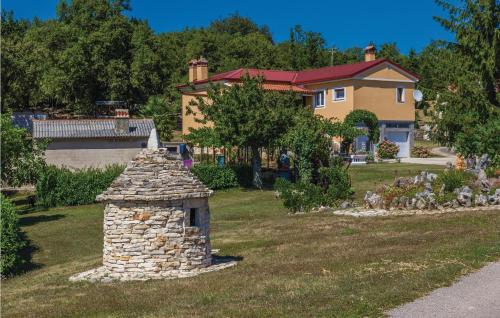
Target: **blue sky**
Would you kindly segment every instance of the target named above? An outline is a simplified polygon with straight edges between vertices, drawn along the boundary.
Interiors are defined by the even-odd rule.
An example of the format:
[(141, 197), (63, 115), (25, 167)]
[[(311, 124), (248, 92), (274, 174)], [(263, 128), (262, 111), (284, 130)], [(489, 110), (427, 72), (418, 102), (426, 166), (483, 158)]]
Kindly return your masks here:
[[(155, 32), (176, 31), (189, 27), (198, 27), (207, 26), (212, 21), (235, 12), (250, 18), (259, 24), (268, 25), (276, 42), (288, 39), (290, 27), (300, 23), (304, 30), (321, 32), (328, 46), (335, 46), (342, 49), (355, 46), (363, 47), (371, 41), (375, 43), (396, 42), (401, 51), (407, 53), (411, 47), (419, 51), (431, 41), (441, 39), (451, 41), (454, 37), (433, 20), (433, 16), (441, 16), (445, 13), (431, 0), (359, 0), (289, 1), (257, 0), (251, 1), (221, 0), (187, 1), (131, 0), (132, 11), (128, 15), (147, 20)], [(42, 19), (55, 18), (55, 10), (58, 0), (2, 0), (2, 9), (13, 10), (16, 18), (32, 18), (36, 16)]]

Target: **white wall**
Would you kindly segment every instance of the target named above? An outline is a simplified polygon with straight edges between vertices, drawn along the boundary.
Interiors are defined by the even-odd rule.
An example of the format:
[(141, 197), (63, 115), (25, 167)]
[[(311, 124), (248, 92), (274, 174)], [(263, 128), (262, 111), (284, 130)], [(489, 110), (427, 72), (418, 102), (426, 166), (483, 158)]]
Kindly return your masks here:
[(76, 139), (52, 140), (45, 152), (46, 160), (48, 164), (52, 164), (58, 166), (65, 166), (72, 169), (78, 169), (88, 167), (92, 167), (101, 168), (111, 164), (126, 164), (139, 152), (147, 146), (148, 138), (123, 140), (124, 139), (99, 139), (84, 138)]

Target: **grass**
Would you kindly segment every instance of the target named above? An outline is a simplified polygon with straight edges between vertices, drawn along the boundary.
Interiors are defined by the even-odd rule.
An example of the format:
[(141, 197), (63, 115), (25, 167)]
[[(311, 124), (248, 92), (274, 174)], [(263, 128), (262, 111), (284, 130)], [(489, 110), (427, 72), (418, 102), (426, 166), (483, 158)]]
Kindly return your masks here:
[(443, 170), (443, 166), (431, 165), (409, 164), (383, 163), (378, 163), (376, 164), (352, 166), (349, 169), (353, 187), (355, 192), (354, 198), (358, 203), (362, 202), (365, 193), (369, 190), (374, 190), (377, 186), (391, 181), (398, 177), (403, 177), (414, 176), (418, 174), (423, 170), (436, 173)]
[[(290, 216), (270, 191), (235, 190), (217, 192), (211, 199), (212, 223), (211, 235), (213, 248), (219, 248), (222, 255), (238, 256), (243, 258), (236, 267), (191, 278), (175, 280), (103, 284), (69, 283), (68, 276), (98, 266), (102, 256), (102, 205), (58, 208), (21, 215), (22, 227), (38, 248), (32, 258), (39, 268), (2, 282), (2, 314), (6, 317), (294, 317), (374, 317), (383, 315), (383, 311), (414, 299), (436, 288), (450, 284), (459, 276), (479, 268), (486, 263), (500, 258), (500, 211), (425, 216), (358, 219), (322, 214)], [(396, 169), (399, 175), (420, 167), (414, 165), (383, 164), (352, 168), (353, 185), (360, 190), (375, 182), (391, 180)]]

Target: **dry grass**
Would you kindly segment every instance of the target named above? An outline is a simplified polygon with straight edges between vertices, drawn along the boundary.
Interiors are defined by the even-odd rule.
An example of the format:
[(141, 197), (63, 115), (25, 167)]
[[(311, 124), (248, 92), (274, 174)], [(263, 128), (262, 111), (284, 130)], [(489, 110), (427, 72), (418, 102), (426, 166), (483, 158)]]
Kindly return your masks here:
[[(33, 258), (41, 267), (2, 283), (2, 314), (6, 317), (275, 317), (351, 317), (380, 316), (385, 310), (414, 299), (436, 288), (449, 284), (458, 277), (500, 257), (500, 211), (426, 216), (356, 219), (323, 214), (289, 216), (270, 191), (233, 190), (218, 193), (211, 199), (213, 248), (218, 248), (223, 255), (239, 256), (243, 258), (236, 267), (187, 279), (109, 284), (71, 283), (67, 280), (70, 275), (99, 265), (102, 254), (102, 207), (98, 205), (55, 209), (24, 215), (31, 218), (24, 229), (39, 248)], [(373, 171), (356, 167), (357, 178), (365, 180)]]

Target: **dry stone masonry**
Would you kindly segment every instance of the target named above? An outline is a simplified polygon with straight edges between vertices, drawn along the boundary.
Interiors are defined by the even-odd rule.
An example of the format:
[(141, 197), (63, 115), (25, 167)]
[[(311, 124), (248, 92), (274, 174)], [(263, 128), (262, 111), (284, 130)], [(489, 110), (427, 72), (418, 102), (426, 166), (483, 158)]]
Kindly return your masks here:
[(148, 149), (141, 152), (130, 162), (125, 170), (97, 200), (106, 203), (104, 214), (104, 237), (103, 266), (71, 277), (72, 281), (86, 280), (95, 281), (130, 280), (139, 280), (186, 277), (235, 265), (234, 261), (216, 264), (212, 262), (210, 239), (210, 217), (208, 198), (212, 192), (183, 167), (182, 162), (163, 149), (152, 150)]
[[(328, 207), (321, 207), (313, 209), (311, 212), (325, 212), (337, 215), (360, 217), (433, 214), (450, 213), (468, 211), (475, 211), (500, 210), (500, 179), (496, 178), (488, 178), (484, 172), (485, 162), (488, 157), (482, 156), (477, 169), (471, 169), (467, 170), (473, 175), (475, 174), (475, 180), (470, 186), (465, 185), (455, 189), (449, 198), (449, 201), (441, 202), (438, 200), (438, 196), (443, 197), (444, 191), (444, 183), (435, 194), (432, 184), (437, 180), (438, 175), (434, 173), (429, 173), (425, 171), (414, 177), (406, 178), (399, 178), (394, 181), (392, 187), (402, 189), (414, 186), (419, 186), (419, 191), (410, 196), (405, 195), (403, 190), (402, 195), (394, 196), (391, 200), (387, 201), (379, 191), (366, 191), (364, 198), (364, 207), (357, 207), (346, 201), (341, 204), (339, 209)], [(451, 165), (446, 169), (454, 169)]]

